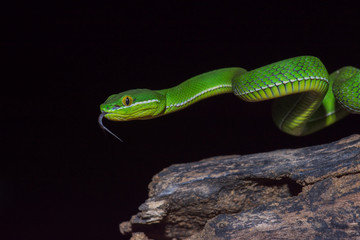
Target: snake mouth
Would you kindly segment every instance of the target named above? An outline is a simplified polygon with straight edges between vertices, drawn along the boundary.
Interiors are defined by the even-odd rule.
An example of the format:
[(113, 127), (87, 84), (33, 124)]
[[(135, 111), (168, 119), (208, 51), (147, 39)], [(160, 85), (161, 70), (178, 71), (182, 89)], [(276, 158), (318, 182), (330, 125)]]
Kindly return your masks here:
[(123, 140), (121, 139), (107, 128), (108, 127), (105, 127), (102, 121), (105, 115), (109, 114), (109, 113), (102, 111), (98, 118), (98, 122), (102, 130), (103, 130), (107, 132), (113, 136), (120, 141), (123, 142)]

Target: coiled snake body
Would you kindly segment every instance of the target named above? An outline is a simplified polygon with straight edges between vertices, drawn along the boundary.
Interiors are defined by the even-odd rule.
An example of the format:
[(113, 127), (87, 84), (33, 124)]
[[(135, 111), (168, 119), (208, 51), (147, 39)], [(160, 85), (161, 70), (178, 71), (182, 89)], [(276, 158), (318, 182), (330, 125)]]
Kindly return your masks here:
[(250, 71), (240, 68), (224, 68), (205, 73), (191, 78), (172, 88), (160, 90), (138, 89), (130, 90), (110, 96), (100, 107), (101, 112), (99, 119), (100, 126), (110, 132), (102, 123), (103, 117), (113, 121), (124, 121), (156, 118), (185, 108), (203, 99), (213, 96), (226, 93), (233, 93), (244, 101), (253, 102), (274, 99), (273, 108), (273, 119), (278, 128), (289, 134), (297, 136), (310, 134), (332, 124), (350, 113), (360, 114), (360, 70), (351, 66), (344, 67), (329, 75), (323, 64), (318, 58), (311, 56), (300, 56), (273, 63)]

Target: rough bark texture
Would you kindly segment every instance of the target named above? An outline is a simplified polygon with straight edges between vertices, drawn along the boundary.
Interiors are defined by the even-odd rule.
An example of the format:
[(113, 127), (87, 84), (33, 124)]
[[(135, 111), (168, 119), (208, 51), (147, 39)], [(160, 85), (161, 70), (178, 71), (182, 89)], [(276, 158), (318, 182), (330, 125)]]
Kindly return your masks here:
[(354, 135), (336, 142), (328, 144), (292, 150), (282, 150), (242, 156), (230, 156), (216, 157), (193, 163), (172, 165), (154, 176), (149, 186), (149, 198), (139, 208), (140, 212), (129, 221), (120, 224), (121, 233), (135, 239), (287, 239), (360, 239), (360, 135)]

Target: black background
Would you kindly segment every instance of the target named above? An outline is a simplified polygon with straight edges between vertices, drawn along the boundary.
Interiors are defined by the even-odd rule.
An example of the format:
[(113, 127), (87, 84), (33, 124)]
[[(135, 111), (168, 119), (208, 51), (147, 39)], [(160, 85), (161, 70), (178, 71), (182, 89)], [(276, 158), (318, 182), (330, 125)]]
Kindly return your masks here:
[(118, 122), (103, 122), (126, 142), (121, 143), (109, 135), (104, 134), (98, 126), (99, 105), (111, 94), (134, 88), (162, 89), (173, 86), (192, 76), (221, 67), (237, 66), (252, 69), (280, 60), (301, 55), (313, 55), (319, 57), (331, 72), (345, 65), (360, 66), (359, 12), (353, 1), (286, 1), (256, 1), (217, 3), (202, 1), (131, 2), (117, 1), (95, 4), (87, 2), (68, 3), (62, 2), (31, 3), (3, 6), (2, 21), (4, 25), (1, 38), (2, 56), (2, 118), (1, 131), (3, 151), (0, 170), (0, 210), (2, 239), (122, 239), (117, 224), (130, 218), (147, 196), (147, 186), (153, 175), (172, 164), (190, 162), (217, 155), (246, 154), (285, 148), (293, 148), (325, 143), (359, 132), (358, 116), (353, 115), (327, 129), (307, 137), (291, 137), (277, 130), (272, 122), (270, 102), (246, 103), (229, 94), (205, 100), (183, 111), (150, 121)]

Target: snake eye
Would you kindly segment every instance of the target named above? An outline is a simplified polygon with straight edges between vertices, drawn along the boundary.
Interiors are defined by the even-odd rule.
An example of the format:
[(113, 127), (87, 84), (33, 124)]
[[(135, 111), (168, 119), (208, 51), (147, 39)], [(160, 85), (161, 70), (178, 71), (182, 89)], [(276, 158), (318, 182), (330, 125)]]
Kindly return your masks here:
[(133, 102), (133, 98), (129, 96), (124, 96), (122, 100), (122, 102), (124, 106), (128, 106), (132, 104)]

